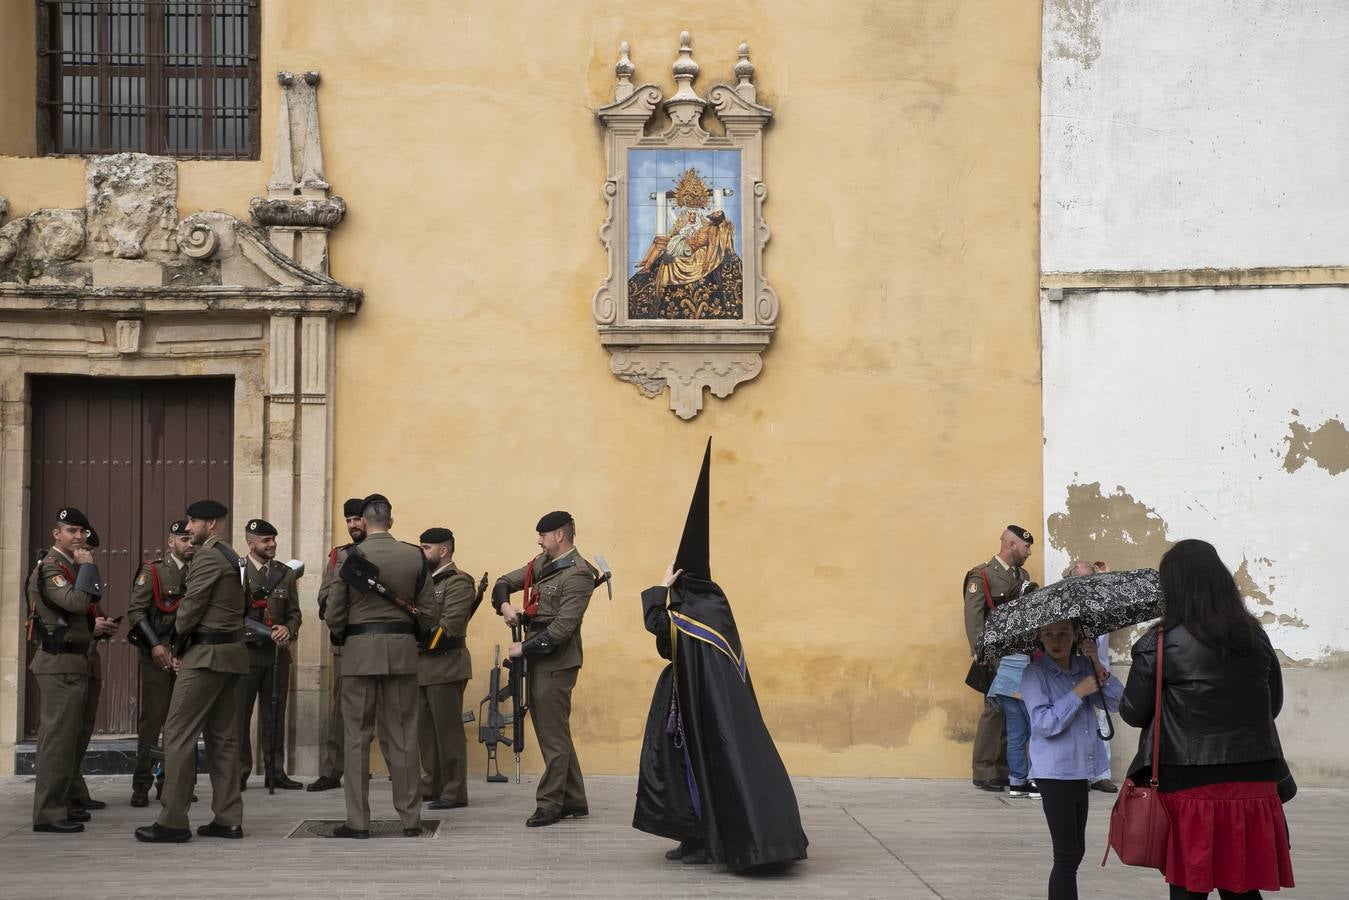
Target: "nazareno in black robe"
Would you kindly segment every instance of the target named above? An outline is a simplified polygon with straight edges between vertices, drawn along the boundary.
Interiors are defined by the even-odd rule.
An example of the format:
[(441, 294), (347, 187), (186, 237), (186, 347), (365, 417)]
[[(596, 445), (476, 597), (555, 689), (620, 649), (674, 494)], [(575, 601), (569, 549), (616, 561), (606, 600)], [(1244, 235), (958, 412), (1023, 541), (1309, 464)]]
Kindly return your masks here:
[[(657, 586), (642, 592), (645, 628), (655, 635), (660, 656), (672, 660), (658, 678), (644, 735), (633, 824), (638, 830), (680, 841), (703, 843), (712, 862), (724, 862), (731, 871), (805, 858), (808, 841), (801, 826), (797, 801), (787, 773), (761, 715), (729, 603), (716, 583), (685, 575), (671, 592)], [(676, 627), (672, 644), (671, 619)]]

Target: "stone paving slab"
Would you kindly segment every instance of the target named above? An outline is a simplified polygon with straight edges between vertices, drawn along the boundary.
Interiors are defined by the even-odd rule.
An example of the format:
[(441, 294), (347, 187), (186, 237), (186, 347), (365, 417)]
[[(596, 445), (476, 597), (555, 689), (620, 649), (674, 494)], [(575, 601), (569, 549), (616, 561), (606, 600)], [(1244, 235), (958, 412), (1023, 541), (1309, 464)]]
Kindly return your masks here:
[[(0, 777), (0, 897), (196, 898), (472, 897), (757, 898), (943, 898), (947, 900), (1028, 900), (1044, 896), (1050, 858), (1047, 829), (1038, 802), (982, 792), (961, 781), (795, 778), (811, 859), (769, 874), (731, 875), (718, 867), (692, 867), (662, 859), (671, 843), (630, 828), (635, 778), (606, 776), (586, 778), (591, 815), (538, 830), (522, 825), (534, 806), (532, 778), (522, 785), (471, 783), (469, 808), (423, 813), (443, 822), (434, 838), (402, 841), (283, 840), (304, 820), (342, 817), (342, 791), (265, 793), (258, 778), (245, 794), (244, 841), (197, 839), (183, 845), (142, 845), (133, 840), (134, 827), (152, 822), (156, 808), (129, 808), (129, 776), (90, 776), (92, 794), (109, 803), (77, 837), (34, 834), (31, 830), (32, 778)], [(1305, 789), (1288, 808), (1299, 887), (1277, 896), (1339, 900), (1349, 895), (1349, 854), (1344, 835), (1346, 789)], [(1087, 853), (1079, 881), (1081, 897), (1120, 900), (1167, 896), (1158, 874), (1099, 862), (1112, 797), (1093, 793)], [(389, 783), (378, 776), (371, 784), (372, 817), (392, 817)], [(204, 800), (193, 808), (193, 827), (209, 820), (209, 782), (202, 776), (195, 790)]]

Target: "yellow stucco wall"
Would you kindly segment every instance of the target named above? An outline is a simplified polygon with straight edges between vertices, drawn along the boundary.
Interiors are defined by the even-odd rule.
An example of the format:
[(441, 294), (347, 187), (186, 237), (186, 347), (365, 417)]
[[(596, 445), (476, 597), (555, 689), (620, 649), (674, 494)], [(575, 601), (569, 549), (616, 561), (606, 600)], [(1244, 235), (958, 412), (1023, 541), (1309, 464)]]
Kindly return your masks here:
[[(573, 725), (586, 772), (632, 772), (659, 659), (640, 621), (638, 590), (657, 580), (675, 550), (704, 440), (713, 434), (713, 573), (733, 601), (764, 716), (794, 774), (954, 776), (966, 772), (977, 700), (960, 682), (967, 662), (957, 594), (966, 567), (991, 555), (1003, 523), (1041, 521), (1041, 431), (1037, 302), (1039, 4), (995, 2), (777, 3), (480, 3), (269, 0), (263, 4), (263, 160), (250, 163), (186, 162), (180, 169), (180, 214), (216, 207), (243, 217), (269, 176), (279, 69), (321, 71), (320, 108), (328, 180), (351, 208), (332, 240), (333, 276), (366, 292), (364, 309), (338, 332), (335, 497), (381, 490), (395, 503), (395, 533), (408, 540), (433, 523), (453, 527), (468, 571), (501, 573), (534, 552), (533, 522), (542, 511), (565, 507), (577, 516), (581, 552), (606, 554), (616, 573), (614, 602), (597, 593), (585, 622), (586, 664), (577, 687)], [(749, 40), (761, 99), (778, 114), (765, 139), (766, 218), (774, 233), (763, 262), (784, 310), (762, 374), (688, 423), (611, 375), (589, 312), (590, 297), (607, 264), (595, 231), (602, 220), (603, 141), (593, 111), (610, 100), (617, 43), (630, 40), (637, 78), (667, 87), (680, 29), (692, 30), (702, 89), (729, 78), (738, 42)], [(0, 158), (0, 188), (18, 216), (38, 206), (81, 206), (84, 191), (80, 161)], [(0, 25), (0, 151), (23, 153), (10, 129), (32, 121), (32, 91), (8, 82), (31, 71), (31, 15), (2, 4)], [(493, 646), (508, 636), (486, 606), (470, 628), (476, 678), (467, 695), (481, 697)]]

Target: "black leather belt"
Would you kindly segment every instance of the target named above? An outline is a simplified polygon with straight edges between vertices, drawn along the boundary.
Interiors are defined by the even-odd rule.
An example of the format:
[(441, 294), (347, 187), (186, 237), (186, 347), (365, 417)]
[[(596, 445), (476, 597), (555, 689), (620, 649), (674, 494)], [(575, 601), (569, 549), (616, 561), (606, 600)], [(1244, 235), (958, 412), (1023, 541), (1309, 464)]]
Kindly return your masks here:
[(241, 642), (243, 638), (243, 631), (204, 631), (198, 630), (190, 634), (187, 639), (188, 645), (221, 645)]
[(419, 647), (420, 651), (423, 655), (436, 655), (453, 650), (464, 649), (466, 646), (466, 640), (464, 636), (458, 636), (456, 637), (443, 637), (438, 643), (435, 649), (429, 649), (425, 647)]
[(86, 643), (82, 644), (75, 642), (64, 642), (56, 652), (60, 654), (83, 655), (87, 655), (90, 645)]
[(403, 634), (415, 636), (417, 632), (416, 627), (410, 623), (385, 622), (381, 623), (350, 624), (346, 627), (345, 634), (347, 638), (356, 635), (394, 635)]

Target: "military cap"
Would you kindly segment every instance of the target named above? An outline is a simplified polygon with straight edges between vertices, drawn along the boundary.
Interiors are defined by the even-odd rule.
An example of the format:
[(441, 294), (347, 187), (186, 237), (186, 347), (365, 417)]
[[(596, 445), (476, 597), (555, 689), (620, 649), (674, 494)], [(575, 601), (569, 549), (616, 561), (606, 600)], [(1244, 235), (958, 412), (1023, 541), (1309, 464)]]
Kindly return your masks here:
[(343, 505), (343, 518), (358, 517), (362, 515), (364, 503), (363, 498), (350, 498), (345, 501)]
[(246, 525), (246, 531), (249, 535), (262, 537), (269, 536), (276, 536), (278, 532), (274, 525), (261, 518), (255, 518), (248, 521)]
[(447, 543), (453, 540), (453, 535), (450, 529), (442, 527), (435, 527), (425, 530), (420, 536), (420, 543), (427, 544), (440, 544)]
[(187, 534), (187, 519), (181, 519), (172, 523), (169, 527), (169, 533), (175, 535)]
[(1029, 545), (1034, 543), (1033, 535), (1028, 530), (1017, 525), (1007, 525), (1005, 529)]
[(187, 518), (204, 520), (225, 518), (228, 514), (228, 508), (217, 501), (206, 499), (194, 502), (185, 509)]
[(85, 543), (88, 548), (96, 548), (100, 547), (100, 540), (98, 534), (92, 527), (88, 527), (86, 535)]
[(573, 518), (568, 512), (562, 511), (554, 511), (546, 514), (538, 521), (536, 529), (537, 533), (545, 533), (558, 530), (573, 522)]
[(378, 493), (374, 493), (365, 497), (361, 502), (361, 514), (363, 515), (366, 508), (376, 503), (382, 503), (392, 508), (390, 501), (383, 495)]
[(88, 529), (92, 528), (86, 516), (79, 509), (72, 507), (65, 507), (58, 511), (56, 525), (72, 525)]

